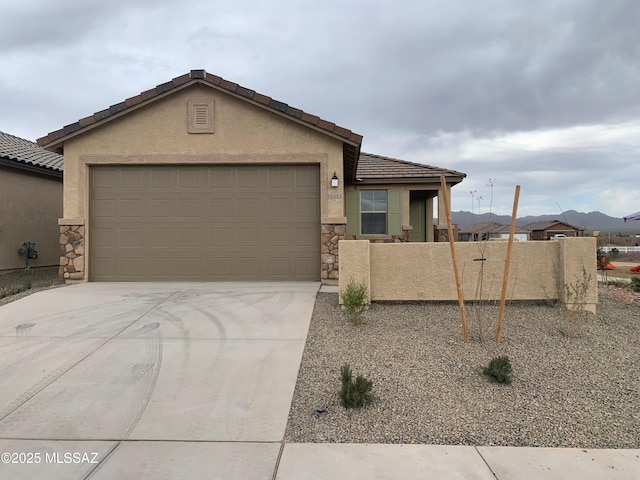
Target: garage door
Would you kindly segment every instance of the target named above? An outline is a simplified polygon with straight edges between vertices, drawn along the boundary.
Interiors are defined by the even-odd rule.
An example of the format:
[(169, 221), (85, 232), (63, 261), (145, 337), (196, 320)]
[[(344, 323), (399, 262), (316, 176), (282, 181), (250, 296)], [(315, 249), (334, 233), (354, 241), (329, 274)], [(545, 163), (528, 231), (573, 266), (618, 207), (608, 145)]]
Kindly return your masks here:
[(135, 281), (180, 280), (212, 281), (229, 280), (304, 280), (318, 281), (320, 277), (320, 248), (319, 165), (289, 166), (132, 166), (95, 167), (91, 168), (89, 258), (91, 279), (95, 281)]

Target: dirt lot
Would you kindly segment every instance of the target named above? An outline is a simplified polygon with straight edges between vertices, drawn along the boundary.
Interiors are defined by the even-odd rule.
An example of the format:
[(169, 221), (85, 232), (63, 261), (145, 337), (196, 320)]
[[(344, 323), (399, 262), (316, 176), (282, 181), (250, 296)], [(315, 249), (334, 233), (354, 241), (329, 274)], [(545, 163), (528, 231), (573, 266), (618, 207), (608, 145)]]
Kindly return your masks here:
[(619, 253), (617, 257), (616, 256), (615, 261), (626, 262), (630, 262), (638, 264), (640, 264), (640, 252), (632, 252), (628, 253)]
[(598, 274), (606, 273), (606, 275), (614, 280), (617, 278), (632, 278), (636, 277), (640, 278), (640, 274), (631, 272), (629, 268), (640, 264), (640, 252), (635, 252), (631, 253), (621, 253), (613, 260), (608, 261), (617, 268), (603, 272), (598, 269)]

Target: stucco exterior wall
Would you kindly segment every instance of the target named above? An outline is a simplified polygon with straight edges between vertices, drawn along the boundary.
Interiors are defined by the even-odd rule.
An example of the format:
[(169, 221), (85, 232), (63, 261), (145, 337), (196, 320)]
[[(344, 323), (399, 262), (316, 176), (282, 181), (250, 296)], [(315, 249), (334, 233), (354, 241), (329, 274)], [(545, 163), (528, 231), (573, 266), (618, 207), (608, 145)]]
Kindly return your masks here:
[(29, 261), (32, 267), (58, 265), (59, 258), (58, 227), (58, 219), (62, 213), (62, 202), (63, 188), (61, 180), (4, 167), (0, 167), (0, 190), (2, 197), (0, 204), (0, 270), (23, 268), (26, 260), (16, 253), (24, 242), (37, 243), (38, 259)]
[[(316, 163), (320, 165), (321, 213), (322, 218), (344, 218), (342, 164), (342, 142), (235, 97), (201, 85), (194, 85), (161, 99), (67, 141), (64, 146), (65, 164), (64, 218), (69, 219), (88, 219), (88, 197), (89, 165), (116, 164), (179, 164)], [(214, 104), (214, 133), (188, 134), (188, 101), (206, 102), (212, 99)], [(340, 187), (329, 192), (328, 185), (334, 171), (340, 176)]]
[[(587, 310), (594, 311), (597, 300), (597, 288), (595, 259), (596, 245), (594, 238), (562, 238), (554, 241), (536, 242), (514, 242), (509, 277), (507, 298), (511, 300), (559, 300), (566, 303), (565, 286), (582, 282), (588, 278), (585, 300)], [(370, 286), (372, 300), (391, 301), (404, 300), (457, 301), (457, 292), (449, 243), (399, 243), (395, 244), (369, 244)], [(482, 283), (482, 300), (500, 300), (508, 241), (496, 241), (484, 243), (456, 243), (456, 253), (465, 301), (479, 300), (479, 286)], [(359, 279), (366, 278), (360, 259), (364, 252), (346, 248), (349, 241), (341, 241), (340, 246), (340, 290), (342, 291), (352, 276)]]

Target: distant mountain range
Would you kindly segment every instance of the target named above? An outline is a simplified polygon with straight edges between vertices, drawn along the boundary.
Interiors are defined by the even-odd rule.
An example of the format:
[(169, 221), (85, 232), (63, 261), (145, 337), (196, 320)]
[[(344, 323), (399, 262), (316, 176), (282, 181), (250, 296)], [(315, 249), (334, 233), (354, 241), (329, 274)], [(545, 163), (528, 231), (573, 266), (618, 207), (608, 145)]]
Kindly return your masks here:
[[(640, 221), (625, 222), (622, 218), (611, 217), (602, 213), (597, 211), (586, 213), (573, 210), (569, 210), (562, 213), (547, 215), (527, 216), (517, 218), (516, 225), (521, 226), (535, 222), (556, 220), (564, 222), (574, 226), (581, 227), (588, 231), (592, 231), (597, 230), (606, 232), (608, 230), (616, 232), (640, 231)], [(479, 223), (492, 221), (504, 224), (510, 224), (512, 218), (508, 215), (497, 215), (492, 213), (476, 214), (466, 211), (451, 212), (452, 219), (452, 223), (458, 224), (460, 229)]]

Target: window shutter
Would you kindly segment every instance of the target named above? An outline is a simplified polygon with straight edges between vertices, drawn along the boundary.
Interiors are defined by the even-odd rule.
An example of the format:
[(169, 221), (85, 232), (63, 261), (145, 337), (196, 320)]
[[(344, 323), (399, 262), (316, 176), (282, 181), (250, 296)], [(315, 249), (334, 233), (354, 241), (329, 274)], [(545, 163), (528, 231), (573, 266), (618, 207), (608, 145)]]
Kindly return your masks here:
[(358, 235), (360, 230), (359, 225), (359, 192), (356, 190), (345, 190), (346, 198), (346, 214), (347, 220), (346, 231), (346, 235)]
[(397, 189), (389, 190), (388, 191), (388, 235), (402, 235), (402, 191)]

